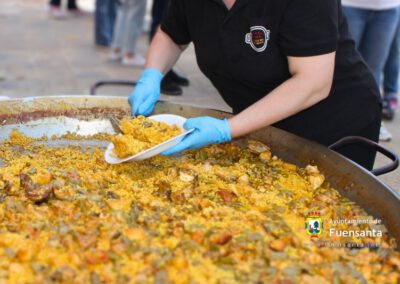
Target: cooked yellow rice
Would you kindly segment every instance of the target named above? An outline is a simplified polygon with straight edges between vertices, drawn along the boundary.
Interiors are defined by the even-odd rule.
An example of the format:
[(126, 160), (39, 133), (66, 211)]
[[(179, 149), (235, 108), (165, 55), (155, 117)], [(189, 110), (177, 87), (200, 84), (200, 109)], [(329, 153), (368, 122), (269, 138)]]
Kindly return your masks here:
[[(246, 148), (233, 144), (215, 145), (196, 151), (187, 152), (182, 157), (173, 159), (158, 156), (147, 161), (116, 165), (107, 164), (100, 149), (95, 148), (88, 152), (78, 147), (51, 148), (41, 145), (31, 146), (18, 135), (18, 145), (8, 142), (0, 145), (0, 157), (6, 164), (0, 171), (0, 283), (226, 283), (399, 283), (400, 255), (392, 247), (392, 241), (385, 232), (382, 238), (357, 238), (329, 237), (329, 219), (358, 218), (369, 218), (365, 211), (330, 187), (316, 167), (300, 168), (274, 157), (266, 146), (252, 140)], [(325, 222), (324, 232), (318, 241), (366, 243), (378, 243), (380, 248), (376, 250), (364, 249), (334, 248), (310, 246), (310, 239), (303, 226), (308, 211), (318, 211)], [(361, 228), (349, 225), (336, 225), (336, 229)], [(360, 227), (368, 230), (371, 224)]]
[(182, 133), (182, 130), (176, 126), (171, 126), (165, 123), (152, 120), (143, 116), (139, 116), (133, 119), (126, 118), (121, 121), (120, 126), (124, 134), (120, 134), (111, 138), (114, 145), (114, 151), (119, 158), (123, 158), (134, 155), (170, 139)]

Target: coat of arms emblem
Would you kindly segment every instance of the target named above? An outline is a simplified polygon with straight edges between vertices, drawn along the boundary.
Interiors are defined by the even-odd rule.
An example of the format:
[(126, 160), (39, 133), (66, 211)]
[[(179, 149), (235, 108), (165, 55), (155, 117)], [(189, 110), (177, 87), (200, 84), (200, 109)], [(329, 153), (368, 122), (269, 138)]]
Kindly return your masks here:
[(319, 212), (309, 212), (306, 218), (305, 223), (305, 228), (308, 235), (310, 235), (311, 239), (313, 239), (317, 238), (322, 234), (323, 228), (323, 221), (321, 217)]
[(270, 36), (270, 30), (267, 30), (265, 27), (261, 26), (252, 26), (250, 29), (250, 33), (247, 33), (245, 37), (245, 42), (251, 46), (255, 51), (260, 52), (264, 51), (266, 49)]

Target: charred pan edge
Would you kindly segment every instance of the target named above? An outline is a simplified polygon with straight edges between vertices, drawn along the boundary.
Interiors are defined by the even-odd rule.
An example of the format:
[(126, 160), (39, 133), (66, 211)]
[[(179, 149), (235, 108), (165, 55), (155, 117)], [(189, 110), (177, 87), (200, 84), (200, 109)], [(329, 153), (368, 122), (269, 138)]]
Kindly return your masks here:
[(112, 114), (120, 119), (125, 116), (130, 114), (129, 112), (118, 108), (103, 108), (96, 107), (92, 108), (83, 108), (72, 110), (62, 110), (58, 111), (48, 110), (35, 110), (31, 112), (25, 112), (13, 114), (0, 114), (0, 125), (12, 124), (25, 123), (29, 121), (43, 118), (63, 116), (67, 117), (76, 118), (83, 120), (89, 121), (95, 119), (107, 117)]
[(84, 120), (89, 120), (97, 118), (106, 117), (111, 114), (113, 114), (118, 117), (121, 117), (129, 114), (129, 106), (125, 97), (98, 97), (94, 98), (89, 96), (56, 96), (52, 97), (43, 97), (14, 99), (0, 102), (0, 125), (3, 125), (17, 123), (24, 123), (28, 121), (41, 118), (63, 116), (78, 118)]

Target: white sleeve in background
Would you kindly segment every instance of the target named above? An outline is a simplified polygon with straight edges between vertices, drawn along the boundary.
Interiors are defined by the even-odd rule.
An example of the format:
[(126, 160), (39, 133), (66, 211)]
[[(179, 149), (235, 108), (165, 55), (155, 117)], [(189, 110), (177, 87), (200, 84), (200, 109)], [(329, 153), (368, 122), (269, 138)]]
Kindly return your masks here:
[(342, 5), (344, 6), (357, 8), (375, 10), (382, 10), (395, 8), (400, 6), (400, 0), (342, 0)]

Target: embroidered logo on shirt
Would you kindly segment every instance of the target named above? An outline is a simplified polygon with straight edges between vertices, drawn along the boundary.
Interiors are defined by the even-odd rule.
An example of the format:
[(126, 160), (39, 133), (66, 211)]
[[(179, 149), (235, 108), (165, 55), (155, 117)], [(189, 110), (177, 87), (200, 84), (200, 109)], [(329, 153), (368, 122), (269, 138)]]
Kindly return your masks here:
[(245, 37), (245, 42), (251, 46), (255, 51), (260, 52), (264, 51), (267, 47), (269, 38), (270, 38), (270, 30), (267, 30), (265, 27), (261, 26), (252, 26), (250, 29), (250, 33), (247, 33)]

